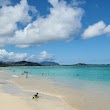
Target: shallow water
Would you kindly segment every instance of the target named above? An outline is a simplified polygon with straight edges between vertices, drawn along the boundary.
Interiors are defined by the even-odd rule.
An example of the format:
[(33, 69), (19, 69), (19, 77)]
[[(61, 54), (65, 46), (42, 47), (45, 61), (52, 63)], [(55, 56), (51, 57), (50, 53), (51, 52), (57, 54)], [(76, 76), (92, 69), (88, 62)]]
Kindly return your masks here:
[(110, 66), (33, 66), (29, 67), (11, 67), (13, 68), (9, 67), (3, 68), (1, 69), (5, 69), (13, 71), (15, 70), (17, 74), (22, 73), (20, 72), (25, 70), (29, 72), (30, 72), (31, 75), (41, 76), (43, 74), (45, 76), (49, 75), (48, 76), (48, 78), (51, 78), (55, 80), (57, 79), (59, 80), (60, 78), (60, 80), (64, 79), (62, 80), (66, 79), (66, 81), (71, 79), (71, 80), (75, 78), (75, 79), (84, 80), (94, 81), (101, 82), (109, 82), (110, 84)]

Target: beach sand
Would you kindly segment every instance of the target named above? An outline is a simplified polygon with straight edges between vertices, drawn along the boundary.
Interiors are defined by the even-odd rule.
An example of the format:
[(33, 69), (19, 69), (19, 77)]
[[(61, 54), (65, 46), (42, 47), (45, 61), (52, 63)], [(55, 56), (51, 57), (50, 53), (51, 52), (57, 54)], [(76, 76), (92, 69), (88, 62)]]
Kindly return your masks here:
[[(38, 89), (32, 89), (28, 87), (26, 89), (27, 84), (25, 83), (29, 80), (27, 79), (26, 79), (19, 77), (13, 77), (5, 72), (1, 71), (0, 72), (0, 108), (3, 110), (21, 110), (19, 109), (26, 110), (77, 110), (73, 108), (63, 101), (60, 97), (61, 96), (58, 96), (39, 91), (39, 98), (37, 99), (32, 99), (33, 95), (37, 92), (38, 92)], [(19, 85), (22, 84), (23, 84), (23, 86)], [(35, 87), (35, 85), (31, 86), (34, 87)], [(26, 81), (23, 81), (24, 80)]]
[(0, 93), (0, 109), (3, 110), (22, 110), (20, 109), (25, 110), (32, 110), (32, 107), (27, 104), (27, 102), (19, 97), (4, 93)]

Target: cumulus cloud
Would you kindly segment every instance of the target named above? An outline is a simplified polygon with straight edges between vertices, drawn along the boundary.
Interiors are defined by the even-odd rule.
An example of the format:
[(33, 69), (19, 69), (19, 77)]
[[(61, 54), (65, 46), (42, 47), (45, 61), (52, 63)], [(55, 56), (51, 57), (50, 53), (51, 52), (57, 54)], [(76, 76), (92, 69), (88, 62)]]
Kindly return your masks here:
[[(74, 7), (68, 4), (64, 1), (53, 0), (49, 0), (50, 3), (53, 7), (50, 8), (50, 14), (49, 14), (44, 18), (40, 16), (35, 20), (32, 22), (30, 22), (32, 16), (29, 15), (29, 6), (27, 2), (27, 0), (21, 0), (20, 4), (15, 5), (14, 7), (12, 6), (6, 6), (0, 9), (0, 21), (2, 21), (0, 24), (0, 36), (1, 44), (3, 45), (12, 44), (10, 45), (15, 45), (18, 47), (28, 47), (31, 45), (35, 44), (39, 44), (54, 40), (67, 40), (71, 38), (69, 37), (79, 32), (81, 28), (81, 21), (83, 14), (84, 11), (80, 8), (76, 7), (76, 6)], [(28, 25), (23, 29), (18, 29), (17, 22), (23, 23), (28, 22)], [(7, 42), (5, 42), (5, 40), (4, 35), (7, 39)], [(34, 7), (33, 9), (35, 10)], [(17, 11), (17, 15), (16, 13)]]
[(85, 39), (96, 37), (104, 34), (110, 34), (110, 25), (107, 26), (103, 21), (100, 21), (90, 26), (86, 29), (82, 35), (82, 38)]
[(53, 61), (54, 60), (54, 56), (51, 54), (45, 51), (43, 51), (38, 55), (29, 55), (26, 53), (22, 53), (8, 52), (4, 49), (0, 49), (0, 61), (6, 62), (10, 62), (25, 61), (37, 62), (44, 61)]
[(55, 0), (50, 0), (51, 5), (53, 5), (53, 8), (50, 9), (50, 14), (45, 18), (40, 17), (32, 23), (28, 24), (23, 30), (16, 31), (15, 35), (13, 39), (17, 44), (33, 44), (33, 43), (37, 44), (47, 42), (53, 40), (61, 40), (68, 39), (71, 35), (75, 34), (80, 30), (81, 26), (81, 18), (83, 13), (82, 9), (78, 8), (75, 8), (71, 7), (64, 2), (59, 2)]
[[(4, 37), (7, 37), (8, 42), (6, 43), (8, 43), (12, 40), (10, 40), (14, 35), (17, 30), (18, 30), (18, 26), (17, 23), (19, 23), (23, 24), (28, 23), (30, 22), (32, 18), (29, 14), (30, 7), (27, 2), (27, 0), (21, 0), (20, 3), (14, 6), (9, 6), (11, 5), (7, 6), (2, 6), (0, 9), (0, 39), (4, 39), (5, 41)], [(3, 43), (4, 45), (4, 42)]]
[(0, 49), (0, 61), (5, 61), (3, 62), (12, 61), (12, 62), (19, 61), (26, 60), (28, 56), (28, 54), (26, 53), (20, 53), (8, 52), (4, 49)]
[(45, 51), (42, 51), (39, 56), (38, 59), (40, 61), (51, 61), (55, 60), (55, 59), (54, 55), (51, 54)]

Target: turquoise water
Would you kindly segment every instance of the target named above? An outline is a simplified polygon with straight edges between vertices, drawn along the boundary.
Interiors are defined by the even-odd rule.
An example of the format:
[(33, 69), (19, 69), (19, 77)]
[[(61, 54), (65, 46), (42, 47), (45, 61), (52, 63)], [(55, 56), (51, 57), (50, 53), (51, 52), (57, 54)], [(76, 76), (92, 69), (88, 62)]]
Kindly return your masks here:
[(60, 84), (72, 85), (72, 82), (76, 81), (75, 80), (79, 81), (83, 80), (84, 81), (90, 81), (98, 83), (110, 83), (110, 66), (33, 66), (29, 67), (6, 67), (1, 69), (10, 70), (14, 73), (12, 74), (14, 74), (18, 75), (22, 73), (21, 72), (25, 70), (26, 71), (28, 71), (30, 76), (42, 76), (52, 80), (57, 84), (58, 84), (62, 83)]

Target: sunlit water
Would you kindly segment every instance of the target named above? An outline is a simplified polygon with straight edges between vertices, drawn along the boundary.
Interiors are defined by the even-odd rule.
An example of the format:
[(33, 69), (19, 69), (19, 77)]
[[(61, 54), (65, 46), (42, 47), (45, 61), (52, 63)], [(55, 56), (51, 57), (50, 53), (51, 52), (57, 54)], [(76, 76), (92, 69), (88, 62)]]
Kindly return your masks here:
[(110, 66), (33, 66), (29, 67), (6, 67), (1, 69), (10, 70), (13, 72), (16, 72), (13, 74), (19, 74), (17, 75), (21, 74), (22, 70), (23, 72), (24, 70), (29, 72), (29, 75), (41, 76), (43, 75), (44, 77), (48, 77), (48, 78), (60, 83), (62, 83), (62, 84), (66, 82), (66, 83), (70, 85), (69, 82), (71, 83), (72, 81), (76, 79), (77, 80), (81, 80), (92, 81), (104, 83), (110, 83)]

